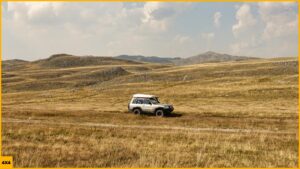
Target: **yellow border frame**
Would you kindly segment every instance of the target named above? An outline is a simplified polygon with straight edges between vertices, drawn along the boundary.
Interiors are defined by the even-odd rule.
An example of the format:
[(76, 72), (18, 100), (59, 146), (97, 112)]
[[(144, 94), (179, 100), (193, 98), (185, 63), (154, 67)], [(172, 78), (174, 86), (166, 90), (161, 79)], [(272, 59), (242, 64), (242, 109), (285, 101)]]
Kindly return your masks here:
[[(300, 118), (299, 114), (300, 106), (300, 91), (299, 86), (300, 82), (299, 75), (300, 69), (299, 65), (300, 61), (300, 56), (299, 52), (300, 46), (299, 42), (300, 38), (299, 23), (300, 20), (299, 15), (300, 5), (298, 0), (123, 0), (125, 1), (119, 0), (65, 0), (44, 0), (46, 1), (40, 0), (1, 0), (0, 9), (0, 63), (1, 61), (0, 68), (0, 74), (2, 75), (2, 2), (45, 2), (49, 1), (54, 2), (147, 2), (151, 1), (164, 2), (240, 2), (244, 3), (253, 2), (297, 2), (298, 4), (298, 167), (296, 168), (300, 168), (300, 136)], [(0, 139), (0, 168), (3, 169), (9, 169), (13, 168), (13, 161), (12, 157), (8, 156), (2, 156), (2, 77), (1, 75), (0, 77), (0, 132), (1, 130)], [(207, 168), (210, 169), (224, 169), (222, 168)], [(131, 168), (117, 168), (120, 169), (133, 169)], [(57, 169), (55, 168), (43, 168), (46, 169)], [(30, 169), (28, 168), (18, 168), (21, 169)], [(87, 169), (85, 168), (75, 168), (78, 169)], [(187, 169), (196, 169), (194, 168), (184, 168)], [(141, 169), (149, 169), (147, 168), (138, 168)], [(263, 168), (254, 168), (257, 169), (265, 169)], [(11, 164), (3, 164), (6, 163), (8, 162)], [(278, 169), (282, 169), (280, 168), (275, 168)], [(104, 169), (106, 168), (102, 168), (100, 169)]]

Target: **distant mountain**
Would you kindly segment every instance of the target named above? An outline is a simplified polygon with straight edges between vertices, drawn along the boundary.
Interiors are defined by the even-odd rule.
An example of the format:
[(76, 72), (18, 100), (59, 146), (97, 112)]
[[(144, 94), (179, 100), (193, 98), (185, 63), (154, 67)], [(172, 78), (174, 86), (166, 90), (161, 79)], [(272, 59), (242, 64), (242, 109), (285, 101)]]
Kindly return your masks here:
[(95, 56), (76, 56), (68, 54), (56, 54), (44, 59), (42, 59), (34, 61), (28, 61), (16, 59), (10, 60), (6, 60), (2, 61), (2, 68), (3, 70), (12, 71), (24, 69), (32, 67), (41, 68), (59, 68), (80, 67), (88, 66), (105, 65), (118, 65), (139, 64), (143, 64), (138, 62), (126, 60), (118, 59), (113, 57)]
[(33, 62), (43, 67), (63, 68), (68, 67), (80, 67), (84, 66), (103, 65), (109, 65), (128, 64), (140, 64), (140, 63), (132, 61), (126, 61), (119, 59), (111, 57), (95, 56), (77, 56), (66, 54), (55, 54), (46, 59), (43, 59)]
[(198, 55), (179, 60), (174, 62), (175, 64), (180, 65), (186, 65), (204, 63), (222, 62), (235, 61), (239, 61), (253, 59), (257, 59), (259, 58), (241, 56), (235, 56), (227, 54), (223, 54), (210, 51), (203, 53)]
[(259, 58), (240, 56), (235, 56), (226, 54), (222, 54), (210, 51), (194, 56), (186, 58), (168, 58), (153, 56), (148, 56), (150, 57), (139, 55), (120, 55), (115, 57), (95, 56), (76, 56), (68, 54), (58, 54), (52, 55), (48, 58), (30, 62), (31, 61), (18, 60), (18, 59), (2, 61), (2, 70), (16, 70), (25, 69), (32, 66), (36, 67), (53, 68), (83, 67), (84, 66), (109, 65), (118, 65), (137, 64), (141, 64), (144, 62), (163, 64), (185, 65), (205, 63), (219, 62), (236, 61), (246, 60), (253, 59), (257, 59)]
[(166, 58), (154, 56), (150, 56), (134, 55), (121, 55), (114, 57), (116, 58), (124, 60), (134, 61), (141, 62), (159, 63), (162, 64), (171, 64), (175, 62), (173, 61), (182, 60), (179, 58)]
[(148, 56), (150, 57), (139, 55), (121, 55), (114, 57), (116, 58), (124, 60), (142, 62), (158, 63), (163, 64), (165, 64), (186, 65), (204, 63), (222, 62), (233, 61), (237, 61), (253, 59), (257, 59), (259, 58), (240, 56), (235, 56), (227, 54), (223, 54), (210, 51), (204, 53), (186, 58), (168, 58), (153, 56)]

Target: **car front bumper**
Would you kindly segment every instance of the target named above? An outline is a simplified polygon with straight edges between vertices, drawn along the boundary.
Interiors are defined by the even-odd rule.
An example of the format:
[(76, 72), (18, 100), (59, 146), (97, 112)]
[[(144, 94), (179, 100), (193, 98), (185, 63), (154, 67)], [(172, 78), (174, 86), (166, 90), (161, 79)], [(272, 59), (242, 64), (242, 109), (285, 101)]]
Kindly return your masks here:
[(173, 106), (169, 106), (169, 107), (164, 109), (164, 112), (167, 113), (171, 113), (174, 109), (174, 107)]

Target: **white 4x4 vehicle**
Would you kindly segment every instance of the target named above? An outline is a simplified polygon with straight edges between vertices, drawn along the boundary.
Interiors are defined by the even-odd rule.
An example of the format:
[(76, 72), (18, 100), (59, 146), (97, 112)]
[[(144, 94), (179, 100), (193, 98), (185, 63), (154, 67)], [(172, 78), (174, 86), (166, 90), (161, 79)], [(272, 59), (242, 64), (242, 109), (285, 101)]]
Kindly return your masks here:
[(162, 104), (158, 101), (158, 97), (154, 96), (155, 95), (136, 94), (135, 94), (128, 105), (128, 110), (133, 113), (139, 115), (143, 112), (149, 113), (153, 113), (157, 116), (161, 116), (161, 117), (171, 113), (174, 109), (172, 105), (166, 104)]

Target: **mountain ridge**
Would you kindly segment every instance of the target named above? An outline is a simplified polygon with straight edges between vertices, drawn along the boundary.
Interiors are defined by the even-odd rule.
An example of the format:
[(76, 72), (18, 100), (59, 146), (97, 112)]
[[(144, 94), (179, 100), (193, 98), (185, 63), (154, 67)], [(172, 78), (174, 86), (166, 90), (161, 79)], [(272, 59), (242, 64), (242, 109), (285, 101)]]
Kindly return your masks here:
[(179, 57), (175, 58), (171, 58), (154, 56), (133, 55), (122, 55), (116, 56), (116, 58), (126, 60), (128, 60), (140, 62), (146, 62), (155, 63), (166, 64), (185, 65), (195, 64), (206, 63), (222, 62), (233, 61), (239, 61), (253, 59), (260, 59), (255, 57), (239, 56), (231, 55), (227, 54), (219, 53), (211, 51), (208, 51), (203, 53), (185, 58), (181, 58)]
[(154, 56), (132, 55), (105, 56), (91, 56), (93, 55), (77, 56), (65, 53), (55, 54), (52, 55), (47, 58), (34, 61), (29, 61), (17, 59), (7, 60), (2, 61), (3, 69), (10, 69), (17, 65), (19, 69), (20, 68), (26, 67), (26, 64), (34, 64), (38, 66), (49, 68), (59, 68), (76, 67), (96, 65), (106, 65), (129, 64), (135, 64), (152, 63), (159, 64), (182, 65), (188, 65), (206, 63), (212, 63), (234, 61), (239, 61), (253, 59), (258, 59), (260, 58), (241, 56), (237, 56), (226, 54), (219, 53), (211, 51), (207, 51), (207, 52), (196, 55), (190, 57), (184, 58), (176, 57), (178, 58), (173, 58)]
[(174, 64), (183, 65), (197, 64), (204, 63), (212, 63), (223, 62), (234, 61), (238, 61), (254, 59), (260, 59), (255, 57), (242, 56), (238, 56), (221, 53), (219, 53), (211, 51), (207, 51), (207, 52), (196, 55), (180, 60), (181, 61)]
[(143, 62), (157, 63), (166, 64), (170, 64), (174, 63), (171, 61), (175, 60), (179, 60), (182, 58), (171, 58), (155, 56), (151, 56), (135, 55), (126, 55), (125, 54), (121, 55), (115, 56), (115, 58), (126, 60), (136, 61)]

